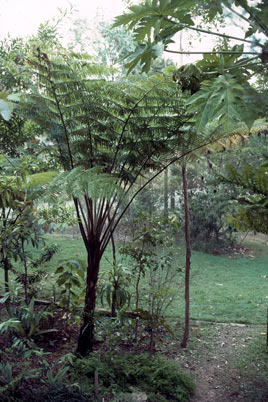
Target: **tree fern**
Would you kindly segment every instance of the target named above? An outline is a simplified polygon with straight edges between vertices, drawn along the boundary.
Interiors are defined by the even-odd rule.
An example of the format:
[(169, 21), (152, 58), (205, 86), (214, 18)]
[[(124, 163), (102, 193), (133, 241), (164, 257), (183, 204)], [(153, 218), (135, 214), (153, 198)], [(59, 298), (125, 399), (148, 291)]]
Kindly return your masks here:
[[(53, 182), (50, 187), (50, 192), (55, 198), (68, 197), (73, 198), (81, 234), (88, 254), (87, 280), (84, 317), (78, 344), (78, 353), (85, 354), (92, 346), (93, 328), (94, 324), (93, 317), (100, 260), (122, 216), (134, 198), (148, 182), (152, 180), (152, 170), (156, 171), (155, 175), (164, 170), (166, 165), (170, 164), (181, 157), (179, 149), (183, 149), (183, 153), (191, 152), (192, 147), (201, 147), (204, 140), (202, 136), (193, 144), (185, 141), (185, 134), (181, 128), (188, 118), (185, 113), (184, 101), (179, 88), (172, 80), (163, 76), (156, 76), (149, 79), (113, 81), (109, 79), (110, 70), (104, 67), (99, 67), (82, 55), (64, 55), (56, 58), (40, 52), (35, 58), (28, 60), (35, 86), (31, 92), (24, 97), (23, 110), (25, 114), (35, 118), (47, 133), (49, 138), (57, 147), (60, 160), (64, 171)], [(137, 180), (140, 175), (145, 176), (145, 184), (137, 187)]]

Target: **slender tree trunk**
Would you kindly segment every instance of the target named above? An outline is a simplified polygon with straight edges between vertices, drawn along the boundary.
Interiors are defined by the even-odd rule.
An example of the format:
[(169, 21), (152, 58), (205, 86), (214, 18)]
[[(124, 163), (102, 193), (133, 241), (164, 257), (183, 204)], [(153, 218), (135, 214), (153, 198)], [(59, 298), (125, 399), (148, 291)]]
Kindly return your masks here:
[(4, 276), (5, 288), (5, 292), (8, 293), (9, 291), (9, 263), (7, 258), (4, 258), (3, 263), (4, 261)]
[(175, 209), (175, 193), (172, 189), (170, 200), (170, 208), (173, 212)]
[[(6, 256), (4, 252), (4, 247), (3, 243), (0, 252), (1, 257), (2, 255), (1, 262), (3, 264), (4, 274), (4, 279), (5, 293), (9, 293), (10, 292), (9, 281), (9, 271), (11, 267), (8, 257)], [(3, 208), (1, 216), (1, 220), (3, 221), (3, 225), (2, 234), (4, 234), (4, 239), (6, 235), (7, 218), (5, 209)], [(5, 302), (6, 309), (9, 315), (10, 313), (10, 295), (9, 297)]]
[(111, 315), (112, 317), (116, 317), (116, 311), (117, 293), (118, 287), (118, 283), (117, 281), (114, 283), (114, 287), (112, 295), (112, 300), (111, 311)]
[(164, 172), (164, 217), (167, 218), (168, 218), (168, 168), (166, 168)]
[[(137, 313), (138, 313), (139, 307), (139, 299), (140, 297), (139, 292), (139, 288), (142, 271), (142, 266), (140, 262), (139, 268), (138, 275), (135, 286), (136, 299), (135, 308)], [(140, 318), (137, 318), (135, 322), (135, 342), (137, 342), (138, 338), (139, 319)], [(143, 246), (144, 248), (144, 244), (143, 242)]]
[[(112, 298), (111, 313), (112, 317), (116, 317), (116, 308), (117, 288), (117, 284), (115, 284), (114, 289), (112, 296)], [(112, 233), (111, 235), (112, 250), (113, 256), (113, 268), (115, 271), (116, 267), (116, 249), (115, 245), (114, 236)]]
[(76, 353), (81, 356), (85, 356), (93, 351), (94, 339), (94, 316), (96, 301), (96, 290), (99, 271), (100, 266), (101, 254), (98, 240), (88, 248), (88, 261), (86, 282), (86, 286), (85, 305), (83, 315), (83, 321), (80, 330), (77, 347)]
[(176, 206), (175, 193), (176, 181), (177, 176), (178, 178), (178, 174), (177, 167), (175, 166), (171, 166), (170, 173), (170, 209), (174, 211)]
[(24, 273), (25, 277), (24, 278), (24, 283), (25, 301), (26, 305), (30, 304), (29, 303), (28, 290), (28, 270), (26, 258), (24, 246), (24, 242), (22, 239), (22, 251), (23, 255)]
[(152, 217), (153, 213), (153, 207), (152, 194), (151, 196), (152, 191), (149, 187), (148, 195), (149, 193), (149, 216)]
[(190, 231), (189, 213), (188, 200), (188, 196), (187, 192), (188, 188), (187, 181), (186, 162), (184, 159), (182, 162), (182, 169), (183, 189), (184, 199), (185, 221), (185, 235), (186, 253), (185, 276), (185, 326), (183, 338), (181, 344), (181, 348), (186, 348), (189, 336), (189, 331), (190, 309), (190, 278), (191, 256)]
[(113, 257), (113, 264), (116, 265), (116, 249), (115, 245), (114, 234), (111, 234), (112, 251)]
[[(9, 293), (10, 292), (9, 283), (9, 272), (10, 266), (9, 261), (7, 257), (6, 256), (3, 260), (4, 270), (4, 277), (5, 289), (5, 293)], [(6, 309), (7, 311), (9, 315), (10, 313), (10, 295), (9, 297), (5, 302)]]
[[(114, 233), (113, 234), (110, 226), (111, 240), (112, 247), (113, 263), (114, 267), (116, 264), (116, 248), (115, 244)], [(109, 222), (110, 224), (111, 220), (110, 214), (108, 216)]]

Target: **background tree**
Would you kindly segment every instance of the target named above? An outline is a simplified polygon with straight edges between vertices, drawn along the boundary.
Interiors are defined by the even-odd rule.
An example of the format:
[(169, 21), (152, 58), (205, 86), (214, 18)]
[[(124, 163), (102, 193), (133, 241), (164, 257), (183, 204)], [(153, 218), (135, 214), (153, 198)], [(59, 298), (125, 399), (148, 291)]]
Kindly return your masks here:
[[(0, 161), (1, 161), (0, 188), (0, 211), (1, 215), (0, 230), (0, 238), (1, 242), (0, 253), (0, 265), (4, 271), (4, 277), (5, 291), (10, 298), (9, 277), (9, 273), (13, 268), (13, 262), (19, 260), (23, 262), (25, 270), (25, 294), (26, 302), (29, 302), (27, 294), (27, 269), (25, 247), (25, 243), (31, 243), (33, 247), (37, 247), (42, 236), (42, 226), (39, 222), (38, 217), (33, 210), (33, 202), (39, 193), (40, 187), (50, 181), (56, 172), (48, 172), (44, 174), (39, 174), (31, 176), (27, 174), (27, 167), (22, 163), (17, 167), (8, 159), (2, 154)], [(12, 175), (8, 175), (9, 169), (5, 169), (7, 164), (11, 164), (13, 170)], [(6, 304), (9, 308), (9, 297)]]
[(245, 163), (240, 167), (235, 167), (231, 165), (226, 165), (226, 172), (224, 176), (221, 176), (221, 181), (239, 187), (240, 193), (236, 200), (233, 210), (228, 216), (228, 222), (239, 230), (245, 231), (250, 230), (267, 234), (268, 233), (267, 206), (267, 162), (256, 167)]
[[(27, 51), (27, 45), (22, 38), (17, 38), (13, 39), (9, 38), (1, 41), (0, 44), (0, 88), (3, 92), (3, 94), (9, 94), (10, 101), (14, 100), (18, 102), (18, 97), (10, 94), (20, 93), (26, 89), (29, 83), (25, 78), (24, 75), (19, 73), (19, 69), (22, 69), (25, 55)], [(27, 136), (23, 131), (24, 121), (19, 115), (17, 110), (11, 107), (9, 117), (0, 120), (0, 152), (12, 156), (18, 156), (18, 147), (22, 146), (26, 140)], [(3, 97), (1, 96), (0, 102), (3, 102)]]

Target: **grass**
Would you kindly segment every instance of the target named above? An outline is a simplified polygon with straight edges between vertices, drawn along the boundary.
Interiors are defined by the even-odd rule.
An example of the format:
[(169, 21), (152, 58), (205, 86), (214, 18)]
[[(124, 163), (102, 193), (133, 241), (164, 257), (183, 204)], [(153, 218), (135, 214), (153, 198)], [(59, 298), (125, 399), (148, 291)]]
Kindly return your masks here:
[[(252, 324), (264, 324), (266, 317), (266, 308), (267, 280), (264, 275), (268, 275), (268, 248), (266, 248), (267, 255), (262, 257), (251, 259), (253, 258), (241, 257), (231, 258), (228, 256), (219, 256), (209, 255), (199, 252), (194, 252), (192, 259), (191, 303), (191, 314), (192, 318), (204, 320), (212, 320), (224, 322), (251, 323)], [(181, 310), (180, 316), (183, 316), (183, 305), (182, 294), (178, 299), (178, 305), (173, 310), (173, 314), (176, 314), (176, 309)]]
[[(265, 324), (267, 300), (267, 287), (268, 267), (268, 246), (254, 242), (249, 244), (255, 257), (235, 256), (237, 257), (212, 255), (201, 252), (193, 251), (192, 260), (191, 285), (190, 295), (191, 299), (191, 315), (193, 319), (223, 322), (230, 322), (256, 324)], [(51, 292), (55, 279), (53, 275), (59, 261), (68, 258), (78, 258), (86, 261), (86, 254), (84, 246), (80, 238), (74, 238), (69, 235), (58, 235), (52, 234), (46, 236), (46, 245), (57, 243), (59, 250), (47, 267), (48, 277), (44, 285), (45, 293)], [(172, 305), (166, 313), (170, 317), (184, 318), (184, 303), (183, 274), (178, 275), (178, 279), (182, 285), (178, 287), (177, 295)], [(107, 270), (112, 259), (111, 249), (108, 248), (102, 260), (101, 270)], [(183, 252), (179, 263), (182, 267), (184, 263)], [(40, 252), (34, 249), (32, 253), (36, 255)]]

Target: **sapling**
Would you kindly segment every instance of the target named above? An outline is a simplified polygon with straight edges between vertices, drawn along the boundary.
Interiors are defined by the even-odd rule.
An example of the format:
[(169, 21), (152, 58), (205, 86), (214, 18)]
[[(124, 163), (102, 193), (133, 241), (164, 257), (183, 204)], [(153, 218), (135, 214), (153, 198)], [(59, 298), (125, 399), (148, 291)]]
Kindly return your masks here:
[[(150, 216), (141, 212), (139, 219), (139, 229), (136, 233), (136, 237), (130, 242), (120, 249), (120, 252), (130, 258), (133, 264), (132, 269), (136, 275), (135, 292), (135, 305), (136, 311), (140, 316), (148, 321), (148, 330), (150, 335), (149, 344), (150, 353), (154, 350), (155, 334), (159, 327), (164, 326), (171, 331), (163, 318), (164, 313), (173, 301), (177, 285), (176, 280), (178, 276), (179, 267), (175, 267), (178, 265), (178, 256), (175, 250), (175, 245), (173, 239), (176, 228), (176, 220), (172, 217), (167, 218), (160, 216)], [(141, 292), (141, 284), (146, 281), (146, 291)], [(136, 328), (135, 332), (136, 340), (138, 339), (138, 320), (136, 320)]]

